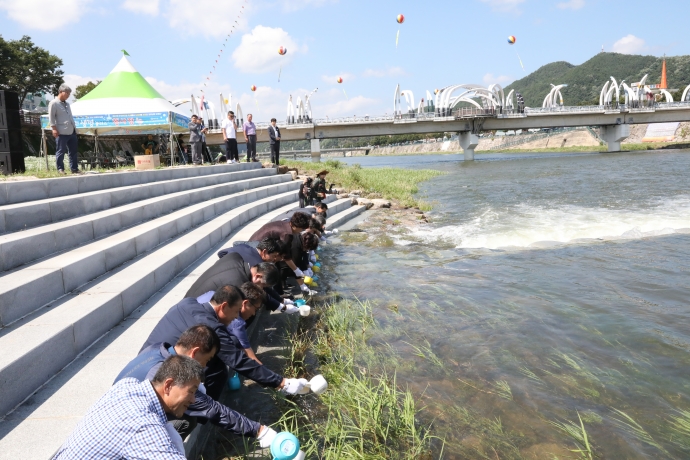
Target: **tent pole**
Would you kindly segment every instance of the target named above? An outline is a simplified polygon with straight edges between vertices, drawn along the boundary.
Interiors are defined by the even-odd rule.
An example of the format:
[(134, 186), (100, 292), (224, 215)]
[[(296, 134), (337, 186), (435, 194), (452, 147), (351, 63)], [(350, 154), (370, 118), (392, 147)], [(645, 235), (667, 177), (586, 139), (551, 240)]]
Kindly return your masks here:
[(169, 111), (169, 118), (170, 122), (169, 127), (170, 131), (169, 140), (170, 146), (171, 164), (170, 162), (171, 167), (175, 167), (175, 141), (173, 127), (173, 113)]
[(42, 129), (41, 149), (41, 153), (45, 156), (46, 170), (50, 169), (49, 168), (48, 156), (47, 147), (47, 141), (45, 131), (46, 130)]

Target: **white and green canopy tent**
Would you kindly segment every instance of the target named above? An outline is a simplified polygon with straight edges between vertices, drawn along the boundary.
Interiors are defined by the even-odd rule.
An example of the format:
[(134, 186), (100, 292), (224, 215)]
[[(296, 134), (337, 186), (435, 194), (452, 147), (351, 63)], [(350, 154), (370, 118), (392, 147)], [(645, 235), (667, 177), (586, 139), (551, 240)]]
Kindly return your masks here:
[[(163, 97), (131, 64), (126, 54), (104, 80), (94, 89), (71, 106), (79, 134), (96, 135), (117, 135), (177, 133), (188, 132), (189, 117)], [(48, 116), (43, 116), (42, 122), (44, 129), (48, 128)]]
[[(169, 134), (174, 160), (174, 134), (188, 132), (190, 118), (161, 95), (133, 66), (127, 58), (128, 54), (123, 50), (124, 56), (106, 78), (93, 90), (71, 105), (72, 113), (74, 117), (78, 134), (94, 135), (97, 139), (99, 135), (108, 135)], [(48, 115), (43, 115), (41, 119), (43, 130), (50, 130)], [(41, 150), (46, 151), (44, 142)], [(98, 152), (98, 142), (96, 142), (96, 152)]]

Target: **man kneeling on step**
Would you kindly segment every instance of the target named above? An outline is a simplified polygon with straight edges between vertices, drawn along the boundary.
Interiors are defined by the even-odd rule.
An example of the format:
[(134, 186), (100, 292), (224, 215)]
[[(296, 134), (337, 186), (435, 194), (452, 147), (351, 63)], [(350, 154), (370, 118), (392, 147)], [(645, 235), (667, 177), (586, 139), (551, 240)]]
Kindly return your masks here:
[(228, 368), (264, 386), (275, 388), (289, 394), (298, 394), (304, 389), (304, 385), (309, 382), (305, 379), (287, 379), (247, 356), (237, 338), (229, 334), (227, 327), (238, 316), (244, 302), (248, 302), (241, 290), (235, 286), (225, 285), (216, 290), (209, 302), (199, 303), (196, 298), (185, 298), (169, 310), (155, 327), (146, 341), (142, 349), (164, 342), (176, 344), (184, 331), (197, 324), (204, 324), (213, 329), (220, 339), (220, 347), (218, 353), (210, 359), (204, 371), (206, 394), (216, 401), (219, 397), (229, 377)]
[[(174, 346), (167, 342), (156, 343), (146, 348), (122, 370), (115, 380), (114, 385), (125, 378), (134, 378), (139, 381), (152, 380), (165, 360), (172, 356), (186, 356), (195, 360), (202, 366), (206, 366), (208, 362), (220, 350), (220, 340), (217, 334), (208, 325), (198, 324), (187, 329), (180, 337)], [(269, 433), (270, 428), (250, 419), (213, 399), (205, 393), (205, 386), (201, 384), (195, 394), (195, 401), (186, 410), (183, 417), (175, 419), (171, 423), (183, 439), (193, 430), (197, 422), (204, 423), (208, 421), (233, 434), (258, 438), (261, 442), (264, 436)]]

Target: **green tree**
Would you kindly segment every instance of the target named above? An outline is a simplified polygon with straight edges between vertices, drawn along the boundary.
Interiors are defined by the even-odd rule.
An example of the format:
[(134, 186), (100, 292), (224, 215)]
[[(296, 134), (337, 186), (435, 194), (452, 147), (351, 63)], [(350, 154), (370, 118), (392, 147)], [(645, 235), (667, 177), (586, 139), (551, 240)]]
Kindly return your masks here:
[(20, 39), (5, 41), (0, 35), (0, 88), (19, 93), (20, 105), (28, 93), (47, 93), (57, 94), (58, 88), (63, 82), (64, 73), (60, 68), (64, 62), (58, 57), (51, 54), (46, 50), (35, 45), (29, 36), (24, 36)]
[(73, 94), (76, 99), (80, 99), (91, 91), (96, 88), (101, 81), (97, 80), (95, 83), (91, 81), (85, 84), (76, 86)]

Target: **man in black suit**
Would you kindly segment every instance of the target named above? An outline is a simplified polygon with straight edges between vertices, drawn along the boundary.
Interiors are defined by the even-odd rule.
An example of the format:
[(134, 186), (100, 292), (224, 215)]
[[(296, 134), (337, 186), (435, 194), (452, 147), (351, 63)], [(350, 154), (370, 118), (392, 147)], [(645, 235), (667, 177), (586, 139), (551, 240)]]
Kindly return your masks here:
[(279, 128), (276, 125), (276, 119), (272, 117), (271, 121), (271, 125), (269, 127), (268, 132), (270, 140), (271, 156), (271, 162), (277, 166), (279, 165), (279, 161), (280, 141), (281, 140)]

